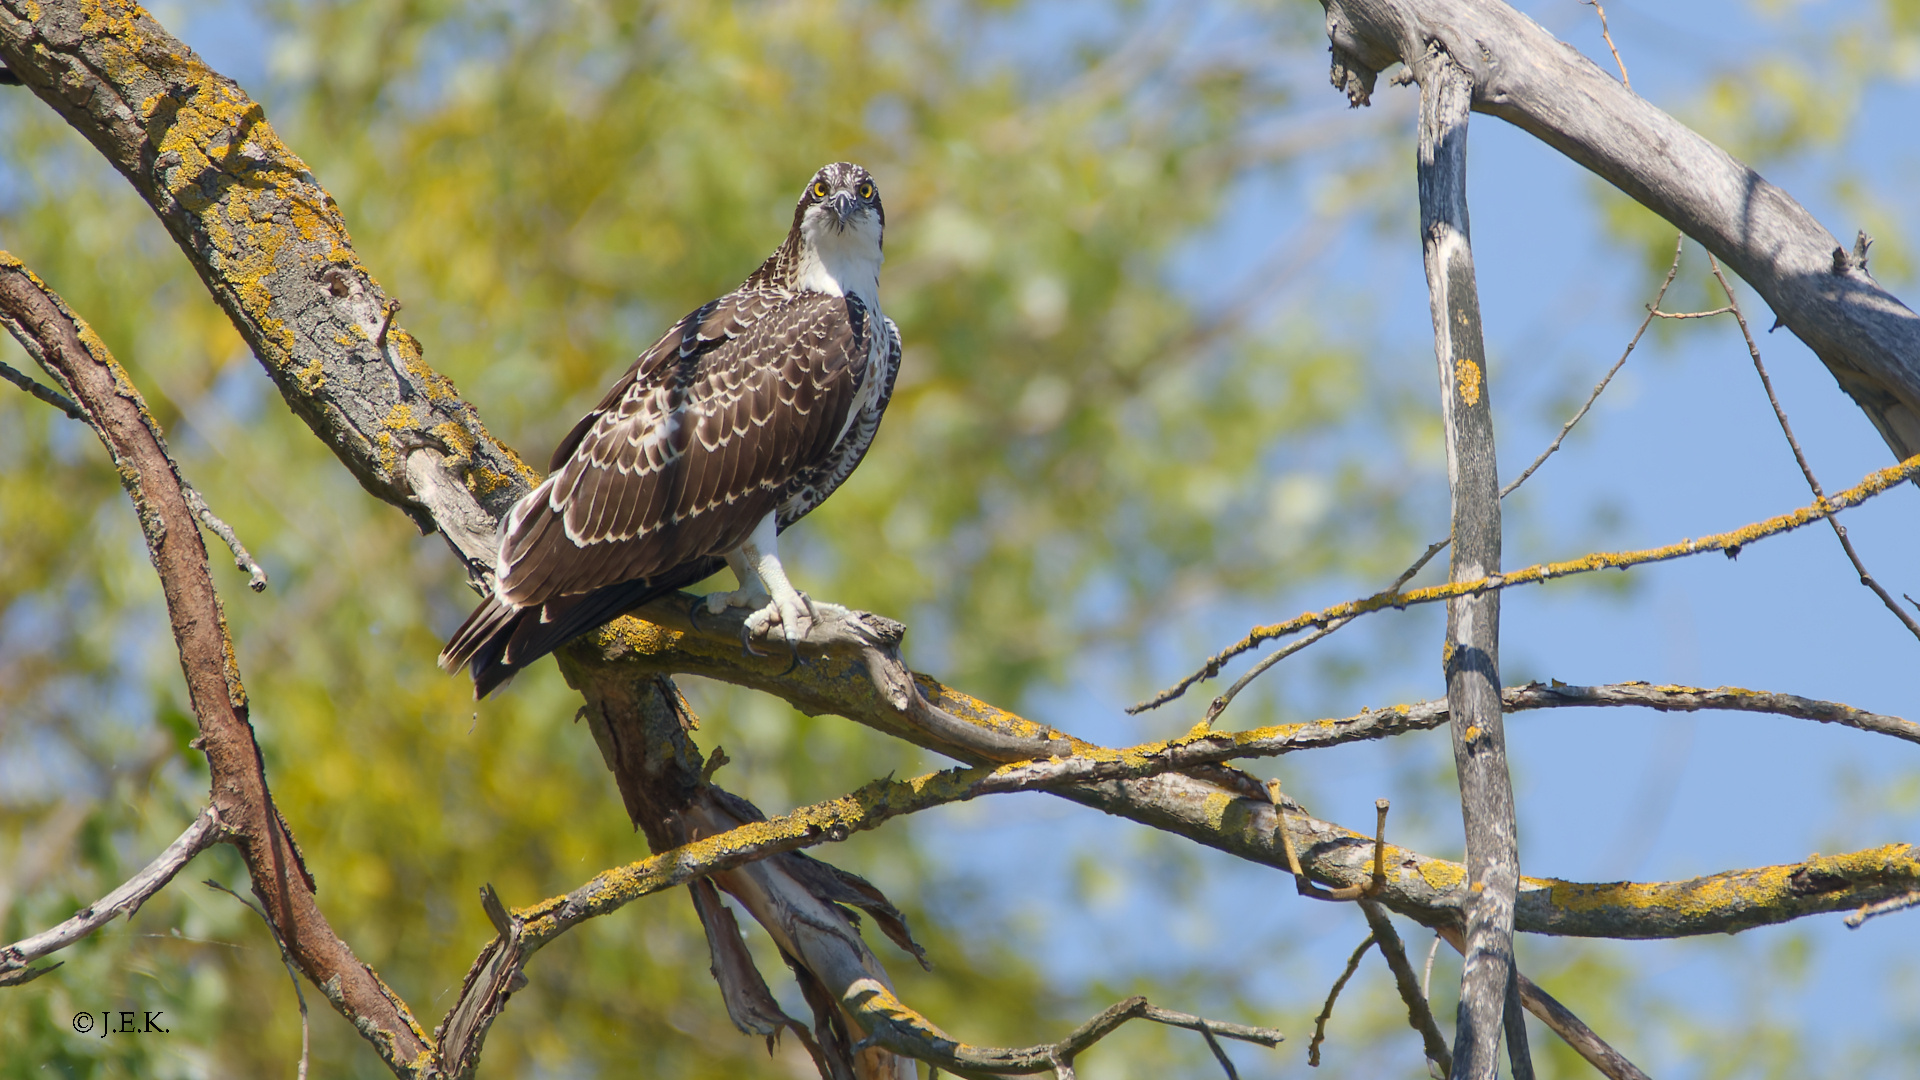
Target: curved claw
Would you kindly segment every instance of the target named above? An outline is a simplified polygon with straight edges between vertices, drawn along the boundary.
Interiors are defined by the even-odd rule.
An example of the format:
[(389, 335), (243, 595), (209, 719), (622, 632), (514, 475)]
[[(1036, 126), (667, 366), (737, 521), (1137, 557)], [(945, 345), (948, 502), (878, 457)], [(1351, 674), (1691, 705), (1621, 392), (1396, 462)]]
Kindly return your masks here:
[(701, 608), (706, 606), (705, 597), (696, 597), (689, 606), (687, 614), (692, 628), (697, 632), (701, 631), (699, 616)]
[(743, 651), (748, 655), (756, 657), (762, 657), (769, 655), (755, 648), (752, 642), (752, 629), (750, 624), (743, 622), (741, 637)]
[(802, 661), (797, 647), (797, 643), (790, 641), (791, 661), (789, 665), (781, 672), (779, 677), (783, 678), (796, 670)]

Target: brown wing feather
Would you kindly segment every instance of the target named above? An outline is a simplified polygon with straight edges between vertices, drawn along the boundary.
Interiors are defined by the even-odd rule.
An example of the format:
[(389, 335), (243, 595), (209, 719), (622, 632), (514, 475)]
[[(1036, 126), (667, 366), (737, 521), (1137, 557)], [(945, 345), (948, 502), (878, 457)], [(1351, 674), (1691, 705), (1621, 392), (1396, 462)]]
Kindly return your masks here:
[(871, 327), (856, 301), (810, 293), (781, 296), (735, 293), (688, 316), (643, 356), (563, 442), (540, 500), (510, 522), (503, 544), (502, 593), (520, 606), (586, 592), (621, 581), (663, 575), (684, 564), (733, 550), (778, 503), (793, 479), (830, 451), (852, 408), (867, 367)]

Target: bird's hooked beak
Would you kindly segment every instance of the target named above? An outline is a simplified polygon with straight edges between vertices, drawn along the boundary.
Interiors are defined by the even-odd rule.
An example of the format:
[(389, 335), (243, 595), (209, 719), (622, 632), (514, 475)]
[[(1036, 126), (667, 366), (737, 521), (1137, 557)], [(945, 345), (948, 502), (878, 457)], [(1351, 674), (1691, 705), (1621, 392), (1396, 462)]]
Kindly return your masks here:
[(842, 191), (826, 201), (826, 206), (834, 216), (834, 222), (837, 229), (844, 229), (861, 208), (859, 202), (852, 193)]

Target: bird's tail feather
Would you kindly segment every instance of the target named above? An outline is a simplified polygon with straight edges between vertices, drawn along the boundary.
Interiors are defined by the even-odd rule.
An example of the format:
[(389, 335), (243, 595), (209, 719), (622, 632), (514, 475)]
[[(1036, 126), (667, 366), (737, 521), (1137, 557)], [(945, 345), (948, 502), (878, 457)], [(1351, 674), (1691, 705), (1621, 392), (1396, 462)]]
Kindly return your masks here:
[(530, 664), (558, 648), (641, 605), (706, 578), (726, 564), (719, 556), (694, 561), (664, 575), (606, 586), (577, 596), (556, 598), (537, 606), (515, 607), (488, 595), (455, 633), (439, 657), (440, 667), (452, 674), (467, 666), (474, 681), (476, 699), (482, 698)]

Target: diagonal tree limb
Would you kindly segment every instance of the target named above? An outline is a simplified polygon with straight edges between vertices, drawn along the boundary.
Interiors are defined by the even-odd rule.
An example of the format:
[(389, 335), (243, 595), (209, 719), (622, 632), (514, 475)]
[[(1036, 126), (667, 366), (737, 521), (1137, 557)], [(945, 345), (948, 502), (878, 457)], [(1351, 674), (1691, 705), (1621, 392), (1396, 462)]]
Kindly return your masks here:
[(71, 945), (123, 913), (129, 918), (152, 896), (167, 885), (191, 859), (220, 840), (220, 823), (216, 811), (209, 805), (188, 828), (141, 871), (108, 894), (55, 927), (0, 949), (0, 987), (24, 984), (53, 968), (29, 969), (30, 962)]
[[(1518, 974), (1518, 989), (1522, 1005), (1609, 1080), (1649, 1080), (1645, 1073), (1596, 1034), (1570, 1010), (1523, 974)], [(1462, 950), (1462, 941), (1457, 930), (1442, 926), (1437, 933), (1458, 951)]]
[(1426, 997), (1408, 959), (1404, 946), (1386, 910), (1373, 900), (1362, 898), (1358, 903), (1394, 976), (1397, 989), (1408, 1010), (1409, 1024), (1421, 1035), (1427, 1059), (1439, 1066), (1443, 1073), (1452, 1073), (1452, 1053), (1434, 1017)]
[(430, 1050), (427, 1038), (406, 1008), (333, 932), (314, 900), (314, 886), (293, 839), (272, 800), (248, 716), (248, 705), (197, 521), (162, 436), (142, 398), (100, 339), (14, 257), (0, 252), (0, 320), (77, 403), (109, 451), (136, 510), (162, 588), (187, 687), (212, 779), (212, 811), (247, 865), (255, 893), (301, 969), (343, 1014), (354, 1018), (396, 1075), (415, 1076)]
[(1378, 73), (1398, 62), (1417, 63), (1434, 41), (1461, 62), (1472, 79), (1472, 108), (1512, 123), (1612, 184), (1698, 242), (1757, 290), (1780, 320), (1819, 357), (1901, 461), (1920, 453), (1920, 317), (1880, 285), (1803, 206), (1750, 168), (1618, 82), (1585, 57), (1500, 0), (1322, 0), (1333, 54), (1332, 79), (1355, 106), (1368, 103)]

